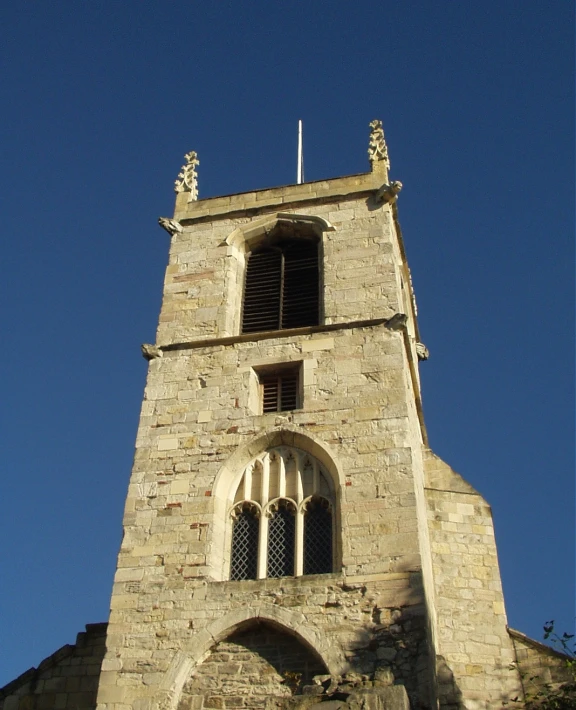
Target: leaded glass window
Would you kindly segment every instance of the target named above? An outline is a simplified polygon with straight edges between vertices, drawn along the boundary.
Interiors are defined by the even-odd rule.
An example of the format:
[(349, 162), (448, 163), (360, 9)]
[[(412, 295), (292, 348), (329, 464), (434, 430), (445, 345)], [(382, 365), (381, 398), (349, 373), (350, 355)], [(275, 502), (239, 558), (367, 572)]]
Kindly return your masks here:
[(321, 574), (331, 572), (333, 567), (332, 540), (332, 515), (328, 501), (323, 498), (313, 498), (308, 502), (304, 519), (304, 574)]
[(245, 505), (236, 509), (233, 523), (230, 576), (230, 580), (245, 580), (257, 578), (257, 561), (259, 526), (259, 522), (256, 511), (253, 506)]
[(267, 576), (274, 578), (293, 576), (294, 572), (295, 530), (295, 506), (285, 499), (278, 502), (269, 522), (268, 533), (268, 549)]
[(324, 574), (334, 571), (334, 520), (336, 500), (335, 486), (331, 475), (319, 461), (306, 452), (294, 447), (281, 445), (272, 448), (255, 458), (244, 470), (231, 497), (231, 513), (232, 521), (230, 562), (230, 579), (236, 580), (286, 577), (308, 574)]

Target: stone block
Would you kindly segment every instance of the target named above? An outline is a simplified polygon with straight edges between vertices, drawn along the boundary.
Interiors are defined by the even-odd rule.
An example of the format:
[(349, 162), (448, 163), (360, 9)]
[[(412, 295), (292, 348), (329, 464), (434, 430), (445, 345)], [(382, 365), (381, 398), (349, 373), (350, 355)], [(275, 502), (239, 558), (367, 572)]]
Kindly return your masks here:
[(309, 340), (303, 341), (301, 347), (303, 353), (327, 350), (330, 350), (334, 348), (334, 338), (329, 337), (327, 338), (313, 338)]

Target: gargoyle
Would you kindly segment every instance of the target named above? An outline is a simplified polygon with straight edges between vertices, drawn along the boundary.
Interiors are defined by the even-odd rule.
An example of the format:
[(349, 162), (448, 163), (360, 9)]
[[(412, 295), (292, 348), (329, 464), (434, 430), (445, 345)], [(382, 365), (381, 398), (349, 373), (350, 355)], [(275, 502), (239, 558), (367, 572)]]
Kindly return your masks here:
[(182, 233), (183, 229), (181, 225), (178, 221), (169, 218), (163, 217), (159, 217), (158, 220), (159, 225), (168, 232), (171, 236), (177, 233)]
[(397, 313), (387, 320), (385, 324), (386, 328), (397, 331), (401, 330), (406, 326), (407, 320), (407, 315), (402, 313)]
[(143, 343), (141, 347), (142, 354), (145, 359), (149, 361), (154, 359), (163, 357), (163, 353), (161, 349), (155, 345), (151, 344)]
[(377, 202), (383, 201), (388, 204), (392, 202), (395, 199), (402, 189), (403, 185), (400, 181), (394, 181), (389, 184), (383, 185), (377, 192), (375, 198)]

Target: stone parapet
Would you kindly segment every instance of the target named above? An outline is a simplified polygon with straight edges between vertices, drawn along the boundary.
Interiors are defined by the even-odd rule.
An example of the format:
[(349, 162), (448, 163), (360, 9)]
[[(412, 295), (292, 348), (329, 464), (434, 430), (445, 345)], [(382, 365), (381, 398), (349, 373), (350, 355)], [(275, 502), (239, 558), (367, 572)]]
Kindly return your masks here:
[(177, 193), (174, 218), (189, 223), (208, 217), (213, 220), (251, 210), (259, 210), (278, 205), (290, 206), (308, 202), (338, 201), (356, 194), (369, 192), (380, 189), (383, 183), (381, 174), (369, 172), (339, 178), (302, 183), (218, 197), (207, 198), (190, 202), (186, 193)]

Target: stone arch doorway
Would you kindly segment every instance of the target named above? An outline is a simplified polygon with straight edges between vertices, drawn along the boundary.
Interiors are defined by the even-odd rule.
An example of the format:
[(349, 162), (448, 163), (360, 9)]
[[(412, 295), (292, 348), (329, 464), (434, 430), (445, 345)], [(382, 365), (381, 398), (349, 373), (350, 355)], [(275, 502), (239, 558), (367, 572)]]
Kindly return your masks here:
[(259, 710), (265, 706), (267, 697), (287, 698), (300, 693), (303, 685), (310, 683), (315, 675), (327, 674), (328, 670), (318, 655), (293, 635), (269, 621), (261, 619), (252, 619), (233, 630), (231, 634), (214, 645), (206, 658), (194, 670), (183, 686), (177, 710)]

